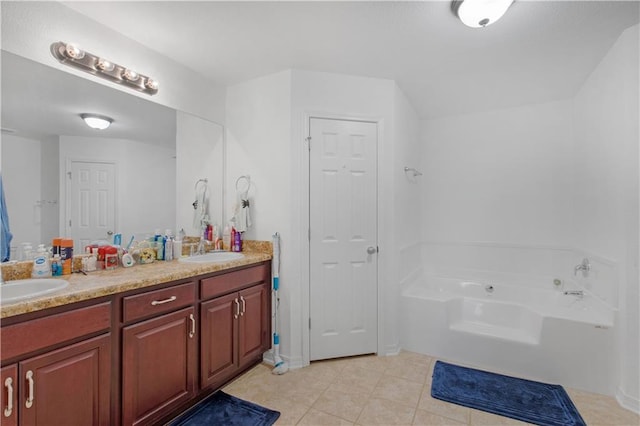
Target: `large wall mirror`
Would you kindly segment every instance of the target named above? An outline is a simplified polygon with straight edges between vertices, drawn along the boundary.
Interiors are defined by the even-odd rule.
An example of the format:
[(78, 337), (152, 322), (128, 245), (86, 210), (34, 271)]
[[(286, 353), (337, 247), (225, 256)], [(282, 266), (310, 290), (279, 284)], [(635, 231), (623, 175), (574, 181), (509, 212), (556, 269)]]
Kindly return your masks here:
[[(193, 204), (202, 185), (195, 186), (199, 180), (206, 180), (210, 222), (221, 223), (223, 208), (223, 166), (224, 150), (223, 129), (220, 125), (22, 57), (2, 50), (2, 136), (0, 149), (1, 169), (11, 231), (14, 236), (11, 245), (13, 259), (18, 254), (20, 245), (25, 242), (50, 245), (53, 237), (60, 236), (74, 238), (76, 251), (81, 250), (87, 242), (98, 239), (111, 241), (113, 234), (120, 233), (125, 244), (133, 236), (139, 240), (159, 229), (170, 229), (176, 234), (181, 228), (189, 235), (197, 235), (200, 231), (194, 222), (195, 213)], [(90, 129), (80, 117), (80, 113), (95, 113), (111, 117), (114, 121), (107, 130)]]

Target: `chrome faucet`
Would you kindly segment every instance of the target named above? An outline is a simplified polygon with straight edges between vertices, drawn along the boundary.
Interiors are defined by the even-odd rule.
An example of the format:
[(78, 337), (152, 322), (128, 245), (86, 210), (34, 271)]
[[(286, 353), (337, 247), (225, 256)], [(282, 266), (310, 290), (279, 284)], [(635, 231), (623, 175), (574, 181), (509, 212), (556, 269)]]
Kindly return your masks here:
[(205, 249), (205, 243), (204, 238), (200, 237), (200, 240), (198, 245), (197, 252), (198, 255), (205, 254), (206, 250)]
[(591, 266), (589, 261), (588, 258), (584, 258), (581, 264), (575, 266), (574, 269), (574, 275), (577, 275), (578, 271), (582, 270), (583, 277), (586, 277), (588, 273), (591, 269)]
[(570, 290), (568, 291), (564, 291), (564, 295), (571, 295), (576, 296), (580, 299), (582, 299), (584, 296), (584, 291), (582, 290)]

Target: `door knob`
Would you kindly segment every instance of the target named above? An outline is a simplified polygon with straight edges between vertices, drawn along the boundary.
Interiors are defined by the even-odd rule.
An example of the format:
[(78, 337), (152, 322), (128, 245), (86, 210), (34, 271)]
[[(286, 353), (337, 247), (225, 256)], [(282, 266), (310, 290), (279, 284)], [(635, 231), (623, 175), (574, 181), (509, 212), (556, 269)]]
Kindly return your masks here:
[(367, 253), (370, 254), (375, 254), (377, 252), (377, 248), (372, 246), (369, 246), (367, 249)]

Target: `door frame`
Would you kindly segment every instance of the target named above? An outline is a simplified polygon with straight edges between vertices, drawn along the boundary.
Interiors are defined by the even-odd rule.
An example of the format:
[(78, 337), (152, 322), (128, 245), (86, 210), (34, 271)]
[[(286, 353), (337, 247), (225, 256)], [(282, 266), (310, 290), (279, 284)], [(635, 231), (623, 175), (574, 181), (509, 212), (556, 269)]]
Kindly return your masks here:
[(119, 178), (118, 180), (119, 171), (118, 162), (115, 160), (93, 159), (83, 158), (67, 157), (65, 161), (65, 172), (60, 174), (60, 179), (64, 181), (60, 185), (60, 208), (64, 208), (64, 215), (60, 214), (61, 220), (60, 229), (63, 235), (70, 235), (71, 233), (68, 224), (71, 217), (71, 208), (69, 204), (70, 198), (68, 195), (71, 191), (71, 182), (68, 176), (72, 169), (72, 164), (80, 162), (86, 163), (111, 164), (114, 166), (114, 232), (118, 229), (119, 217)]
[[(382, 237), (382, 216), (383, 212), (381, 208), (383, 204), (380, 178), (382, 167), (382, 154), (384, 127), (384, 119), (379, 116), (365, 116), (315, 111), (304, 111), (303, 133), (300, 143), (301, 156), (300, 165), (300, 245), (301, 249), (300, 258), (301, 269), (300, 273), (301, 285), (300, 291), (302, 330), (302, 366), (310, 365), (310, 331), (308, 325), (310, 314), (310, 243), (308, 237), (308, 232), (310, 228), (310, 184), (309, 180), (310, 172), (309, 166), (310, 158), (307, 139), (310, 133), (310, 122), (312, 118), (322, 119), (365, 122), (375, 123), (377, 127), (377, 144), (376, 181), (377, 192), (376, 207), (377, 212), (376, 227), (377, 244), (380, 248)], [(384, 274), (385, 266), (379, 251), (377, 262), (376, 278), (377, 300), (377, 354), (385, 354), (383, 335), (384, 316), (381, 308), (382, 296), (381, 278)]]

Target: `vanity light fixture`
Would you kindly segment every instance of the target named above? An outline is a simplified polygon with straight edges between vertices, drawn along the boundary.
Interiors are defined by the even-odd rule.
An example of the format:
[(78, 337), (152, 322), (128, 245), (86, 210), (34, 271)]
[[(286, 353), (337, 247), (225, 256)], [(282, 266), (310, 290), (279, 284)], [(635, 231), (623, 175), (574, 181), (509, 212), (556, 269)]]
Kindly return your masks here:
[(102, 115), (90, 113), (81, 113), (80, 116), (88, 126), (94, 129), (101, 130), (107, 129), (111, 124), (114, 120), (112, 118)]
[(147, 76), (140, 74), (129, 68), (116, 64), (101, 57), (92, 54), (81, 49), (73, 43), (56, 42), (51, 45), (51, 53), (59, 62), (76, 68), (111, 81), (134, 89), (138, 91), (152, 95), (157, 94), (159, 85), (157, 81)]
[(452, 4), (452, 10), (465, 25), (474, 28), (483, 28), (494, 23), (504, 15), (514, 0), (454, 0)]

